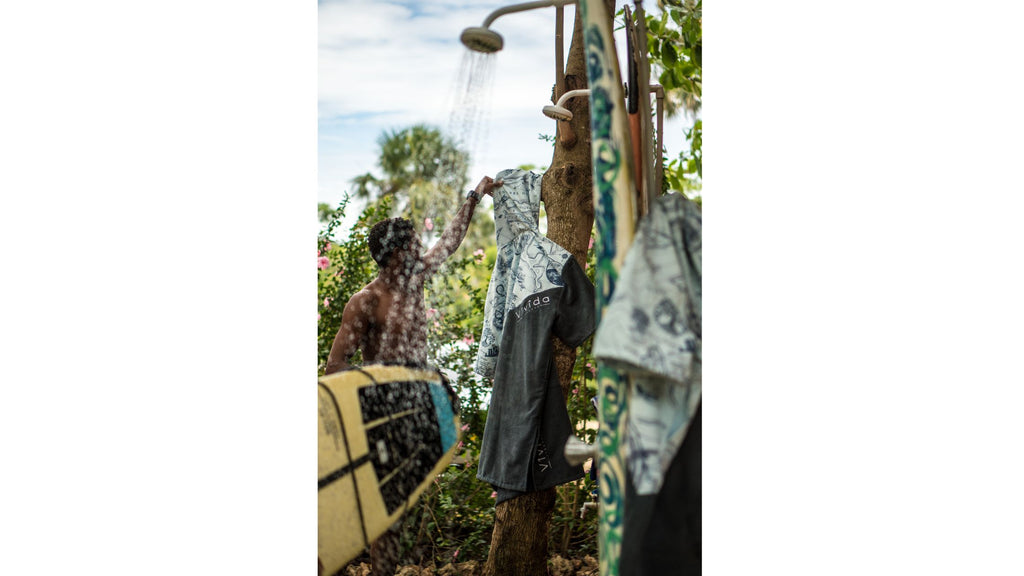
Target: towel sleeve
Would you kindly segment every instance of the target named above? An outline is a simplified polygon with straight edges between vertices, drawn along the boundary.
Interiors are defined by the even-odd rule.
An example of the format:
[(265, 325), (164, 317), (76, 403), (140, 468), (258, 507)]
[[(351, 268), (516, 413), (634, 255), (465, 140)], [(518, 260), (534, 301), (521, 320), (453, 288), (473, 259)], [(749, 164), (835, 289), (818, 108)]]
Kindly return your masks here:
[(595, 328), (595, 291), (593, 286), (574, 258), (569, 257), (563, 268), (562, 275), (564, 286), (560, 298), (558, 310), (552, 330), (553, 334), (569, 347), (577, 347), (593, 333)]

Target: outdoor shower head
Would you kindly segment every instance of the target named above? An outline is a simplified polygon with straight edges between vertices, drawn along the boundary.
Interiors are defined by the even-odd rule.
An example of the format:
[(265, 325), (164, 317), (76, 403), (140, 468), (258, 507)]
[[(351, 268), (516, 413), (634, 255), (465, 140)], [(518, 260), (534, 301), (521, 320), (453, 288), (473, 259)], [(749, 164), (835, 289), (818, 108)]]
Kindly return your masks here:
[(468, 48), (474, 51), (484, 53), (493, 53), (499, 51), (503, 48), (503, 39), (501, 35), (485, 27), (468, 27), (462, 33), (460, 37), (461, 42)]
[(576, 0), (538, 0), (499, 8), (490, 14), (484, 21), (482, 26), (466, 28), (460, 36), (462, 43), (468, 48), (477, 52), (492, 53), (499, 51), (503, 48), (503, 39), (499, 34), (490, 30), (490, 26), (499, 16), (510, 13), (539, 8), (555, 6), (562, 6), (576, 2)]
[(563, 121), (571, 121), (573, 117), (573, 113), (563, 106), (553, 105), (547, 105), (543, 107), (543, 113), (550, 118)]
[(560, 97), (555, 105), (547, 105), (543, 107), (543, 113), (547, 116), (553, 119), (563, 121), (571, 121), (573, 117), (572, 112), (567, 109), (564, 105), (571, 97), (586, 95), (590, 93), (590, 89), (579, 89), (575, 90), (571, 90), (565, 93)]

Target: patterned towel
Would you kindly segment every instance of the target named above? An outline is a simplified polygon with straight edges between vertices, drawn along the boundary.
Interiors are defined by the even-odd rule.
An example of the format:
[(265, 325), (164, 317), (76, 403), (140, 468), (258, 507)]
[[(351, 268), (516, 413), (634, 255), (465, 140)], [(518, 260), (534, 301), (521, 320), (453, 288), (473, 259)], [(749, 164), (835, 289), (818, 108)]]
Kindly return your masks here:
[(664, 474), (685, 437), (686, 429), (701, 399), (701, 215), (697, 206), (679, 194), (667, 194), (652, 202), (651, 210), (641, 223), (625, 260), (612, 298), (601, 320), (594, 343), (594, 356), (609, 365), (630, 375), (632, 384), (627, 426), (627, 465), (639, 494), (654, 494), (660, 489)]

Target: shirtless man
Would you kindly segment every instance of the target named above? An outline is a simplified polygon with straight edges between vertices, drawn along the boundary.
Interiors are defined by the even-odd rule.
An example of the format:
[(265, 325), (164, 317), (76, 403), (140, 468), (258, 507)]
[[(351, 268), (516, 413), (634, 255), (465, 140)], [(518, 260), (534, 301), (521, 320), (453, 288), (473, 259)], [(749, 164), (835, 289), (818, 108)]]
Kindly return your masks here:
[(479, 199), (501, 183), (485, 176), (470, 194), (436, 244), (423, 255), (421, 242), (409, 220), (396, 218), (378, 222), (371, 230), (368, 240), (371, 255), (379, 267), (379, 276), (350, 298), (343, 311), (342, 322), (329, 354), (325, 373), (330, 374), (349, 367), (348, 359), (360, 348), (365, 363), (392, 363), (426, 366), (426, 311), (423, 293), (425, 282), (460, 245), (468, 229), (468, 225)]
[[(378, 277), (350, 298), (343, 311), (342, 322), (328, 357), (326, 375), (349, 368), (349, 360), (357, 349), (362, 349), (364, 363), (393, 363), (425, 367), (427, 359), (427, 336), (426, 311), (423, 293), (425, 282), (460, 245), (468, 229), (468, 225), (476, 206), (483, 194), (491, 194), (494, 187), (503, 184), (485, 176), (467, 198), (434, 247), (421, 255), (422, 245), (410, 221), (405, 219), (390, 219), (379, 222), (371, 229), (368, 242), (371, 255), (379, 267)], [(394, 574), (398, 559), (398, 531), (390, 530), (371, 545), (371, 561), (374, 576)]]

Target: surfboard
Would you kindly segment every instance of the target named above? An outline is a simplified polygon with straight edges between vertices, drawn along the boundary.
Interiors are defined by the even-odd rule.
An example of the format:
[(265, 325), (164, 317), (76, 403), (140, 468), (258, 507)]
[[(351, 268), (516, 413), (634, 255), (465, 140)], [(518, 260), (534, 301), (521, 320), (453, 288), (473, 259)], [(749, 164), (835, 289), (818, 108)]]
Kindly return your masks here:
[(452, 461), (460, 435), (460, 423), (452, 396), (439, 372), (398, 366), (371, 365), (350, 369), (319, 378), (318, 473), (318, 553), (321, 575), (337, 574), (403, 515), (433, 480)]
[[(595, 224), (595, 247), (597, 263), (595, 274), (597, 321), (613, 295), (618, 274), (633, 238), (637, 215), (635, 185), (638, 167), (634, 167), (624, 94), (610, 16), (603, 0), (580, 0), (578, 5), (582, 16), (590, 98)], [(597, 371), (599, 410), (599, 428), (597, 437), (599, 473), (599, 527), (598, 536), (599, 570), (601, 576), (617, 576), (620, 572), (620, 561), (623, 530), (623, 496), (625, 492), (624, 431), (628, 408), (627, 379), (621, 374), (599, 361)]]

